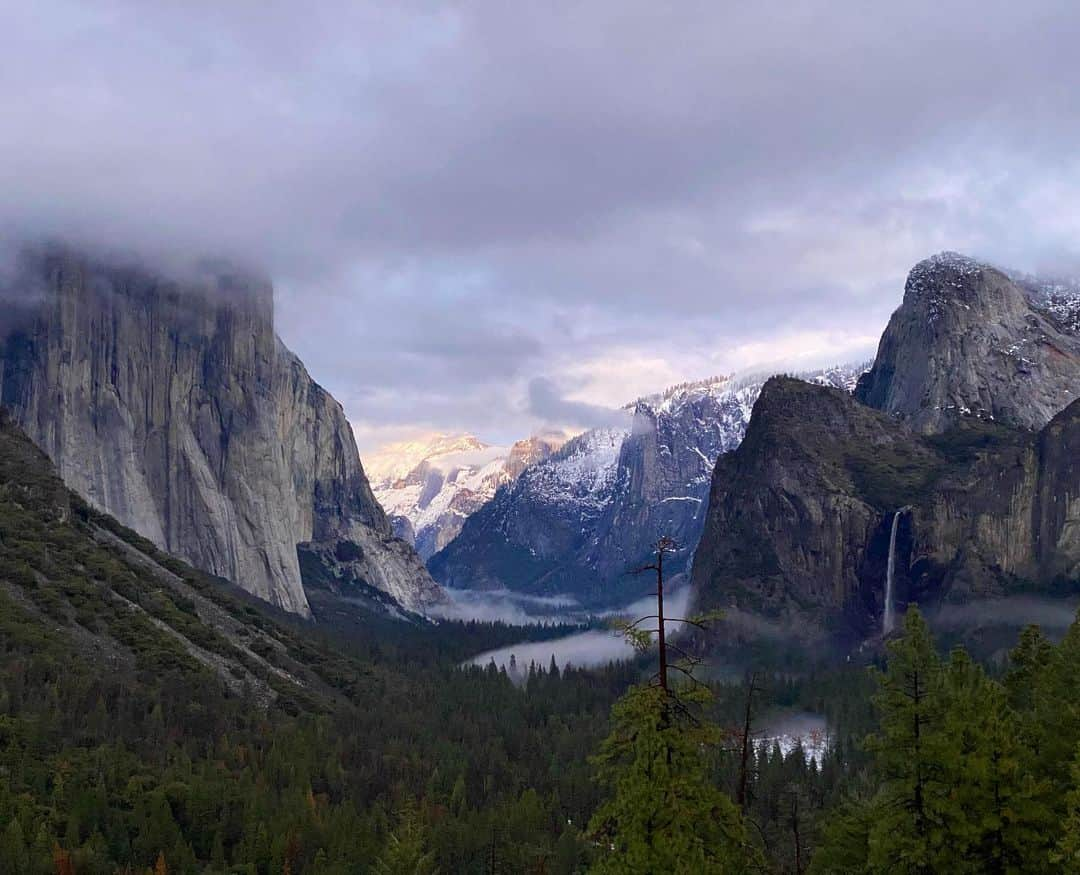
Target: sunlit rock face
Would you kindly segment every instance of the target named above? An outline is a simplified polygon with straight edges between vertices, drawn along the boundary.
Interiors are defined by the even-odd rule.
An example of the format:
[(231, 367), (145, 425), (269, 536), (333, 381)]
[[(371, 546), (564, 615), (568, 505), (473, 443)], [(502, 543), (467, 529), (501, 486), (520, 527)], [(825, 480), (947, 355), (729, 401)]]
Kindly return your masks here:
[(339, 404), (314, 381), (273, 332), (273, 290), (267, 281), (212, 264), (168, 277), (142, 265), (99, 260), (64, 248), (46, 247), (24, 253), (7, 294), (25, 300), (30, 317), (8, 329), (3, 352), (3, 401), (29, 436), (50, 455), (66, 484), (158, 545), (288, 611), (310, 615), (297, 553), (299, 544), (334, 550), (339, 541), (352, 544), (346, 568), (327, 578), (373, 586), (408, 608), (419, 609), (442, 595), (411, 549), (397, 541), (364, 476), (350, 427)]
[(566, 434), (551, 432), (518, 441), (508, 448), (486, 444), (470, 434), (435, 434), (416, 440), (391, 444), (365, 457), (365, 465), (376, 497), (389, 516), (396, 535), (411, 543), (425, 560), (444, 548), (460, 533), (467, 519), (495, 496), (499, 488), (511, 483), (529, 466), (550, 456), (566, 442)]

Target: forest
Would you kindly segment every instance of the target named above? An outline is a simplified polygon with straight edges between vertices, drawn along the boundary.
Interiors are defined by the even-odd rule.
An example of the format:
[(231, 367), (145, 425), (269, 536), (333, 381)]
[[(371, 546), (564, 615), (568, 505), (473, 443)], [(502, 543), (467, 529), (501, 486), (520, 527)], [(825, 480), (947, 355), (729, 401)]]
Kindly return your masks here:
[[(1005, 664), (982, 665), (959, 647), (943, 655), (918, 610), (908, 610), (903, 629), (867, 664), (824, 665), (793, 673), (787, 660), (755, 649), (756, 665), (740, 677), (653, 681), (657, 648), (647, 640), (640, 659), (591, 670), (531, 664), (518, 683), (499, 668), (462, 665), (469, 655), (514, 641), (560, 634), (566, 629), (462, 622), (426, 627), (374, 620), (351, 636), (290, 620), (153, 548), (64, 489), (38, 451), (10, 429), (0, 429), (0, 867), (3, 873), (517, 873), (632, 872), (919, 873), (1080, 871), (1079, 625), (1054, 644), (1033, 628), (1023, 631)], [(776, 710), (824, 715), (831, 732), (823, 752), (766, 741), (761, 719)]]

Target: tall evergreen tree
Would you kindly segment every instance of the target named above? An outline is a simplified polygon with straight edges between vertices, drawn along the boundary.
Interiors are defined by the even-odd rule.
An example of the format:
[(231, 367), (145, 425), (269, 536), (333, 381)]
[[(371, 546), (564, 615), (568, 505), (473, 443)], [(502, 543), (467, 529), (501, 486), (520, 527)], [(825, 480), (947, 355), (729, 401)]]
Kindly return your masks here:
[(713, 782), (702, 751), (720, 742), (717, 727), (691, 718), (661, 686), (634, 687), (613, 709), (613, 730), (594, 759), (600, 783), (612, 794), (594, 815), (590, 828), (602, 849), (592, 871), (599, 873), (745, 873), (749, 859), (746, 836), (736, 806)]
[(1071, 768), (1073, 779), (1073, 786), (1066, 798), (1067, 813), (1062, 836), (1058, 846), (1051, 856), (1051, 861), (1058, 866), (1060, 871), (1069, 875), (1080, 875), (1080, 749), (1078, 749)]
[(1035, 780), (1026, 770), (1018, 720), (1008, 704), (1005, 688), (988, 678), (982, 668), (962, 650), (952, 652), (944, 677), (944, 778), (951, 791), (946, 808), (948, 842), (939, 861), (938, 871), (984, 873), (1045, 872), (1049, 864), (1049, 845), (1056, 823), (1044, 803), (1046, 784)]
[[(622, 626), (623, 635), (642, 653), (656, 640), (659, 669), (651, 684), (634, 687), (612, 709), (613, 728), (593, 761), (598, 781), (610, 794), (594, 815), (589, 828), (601, 849), (592, 870), (599, 873), (745, 873), (751, 857), (739, 810), (714, 782), (705, 753), (720, 744), (720, 729), (700, 716), (701, 706), (711, 698), (709, 691), (692, 679), (693, 660), (666, 636), (664, 556), (678, 548), (670, 538), (661, 537), (654, 547), (656, 561), (638, 570), (656, 572), (656, 613)], [(690, 683), (675, 684), (670, 670), (680, 671)], [(655, 629), (642, 628), (640, 623), (655, 620)], [(671, 654), (682, 656), (687, 665), (679, 666)], [(684, 621), (700, 626), (699, 619)]]
[(914, 607), (905, 616), (903, 635), (888, 644), (889, 656), (886, 671), (879, 676), (879, 691), (873, 700), (879, 712), (880, 732), (867, 740), (881, 784), (877, 806), (879, 816), (869, 838), (870, 870), (933, 873), (935, 861), (945, 839), (944, 829), (950, 789), (944, 772), (942, 670), (927, 624)]

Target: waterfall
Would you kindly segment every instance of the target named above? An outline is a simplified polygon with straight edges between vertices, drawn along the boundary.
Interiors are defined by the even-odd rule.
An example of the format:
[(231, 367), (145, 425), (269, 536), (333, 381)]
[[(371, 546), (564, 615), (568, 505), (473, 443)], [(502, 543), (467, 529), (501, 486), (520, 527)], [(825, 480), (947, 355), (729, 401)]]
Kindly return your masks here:
[(883, 635), (889, 635), (895, 628), (895, 618), (894, 593), (896, 544), (900, 517), (909, 508), (903, 507), (896, 511), (893, 518), (891, 529), (887, 567), (885, 599), (882, 628)]

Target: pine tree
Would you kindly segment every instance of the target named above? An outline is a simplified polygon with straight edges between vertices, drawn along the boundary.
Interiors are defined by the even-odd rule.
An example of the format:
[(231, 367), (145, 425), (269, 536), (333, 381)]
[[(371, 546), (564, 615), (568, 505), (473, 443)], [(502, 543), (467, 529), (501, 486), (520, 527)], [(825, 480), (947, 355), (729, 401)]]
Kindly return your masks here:
[(1017, 645), (1009, 654), (1009, 669), (1005, 678), (1005, 687), (1008, 694), (1010, 705), (1018, 712), (1025, 712), (1032, 708), (1035, 690), (1039, 679), (1053, 659), (1054, 649), (1037, 626), (1028, 626), (1022, 631)]
[(390, 836), (382, 854), (376, 862), (373, 871), (378, 875), (436, 875), (438, 868), (434, 862), (434, 854), (426, 851), (426, 836), (421, 818), (414, 804), (407, 801), (398, 813), (398, 826)]
[(0, 872), (4, 875), (20, 875), (29, 869), (30, 858), (23, 831), (18, 818), (12, 818), (0, 838)]
[(876, 872), (901, 871), (915, 873), (931, 873), (945, 838), (944, 829), (950, 789), (944, 772), (942, 670), (929, 630), (918, 609), (910, 608), (905, 617), (903, 635), (888, 644), (889, 656), (886, 671), (879, 676), (879, 691), (873, 700), (879, 712), (880, 732), (867, 742), (874, 755), (874, 767), (882, 786), (875, 806), (880, 814), (869, 836), (869, 870)]
[(1062, 837), (1051, 858), (1052, 862), (1059, 867), (1060, 871), (1069, 875), (1078, 875), (1080, 871), (1080, 747), (1078, 749), (1071, 768), (1073, 785), (1066, 798), (1067, 813)]
[[(688, 873), (744, 872), (752, 857), (738, 808), (714, 783), (704, 754), (720, 744), (720, 729), (700, 716), (701, 706), (712, 698), (708, 690), (691, 677), (695, 661), (678, 646), (669, 641), (666, 633), (664, 557), (679, 547), (665, 535), (654, 546), (655, 561), (636, 571), (656, 571), (656, 612), (618, 627), (639, 653), (648, 650), (655, 637), (659, 668), (651, 684), (632, 688), (612, 709), (613, 729), (592, 761), (598, 781), (610, 795), (595, 813), (589, 827), (601, 850), (592, 871), (603, 873), (644, 872)], [(672, 680), (671, 670), (680, 672), (690, 683), (678, 687)], [(678, 619), (700, 628), (705, 618)], [(685, 666), (672, 660), (672, 654), (683, 657)], [(655, 629), (640, 626), (655, 619)]]
[(962, 649), (952, 652), (944, 677), (945, 715), (944, 779), (952, 789), (946, 810), (947, 847), (939, 858), (939, 867), (954, 872), (988, 873), (1033, 872), (1047, 871), (1049, 844), (1054, 825), (1053, 818), (1043, 801), (1047, 787), (1033, 778), (1025, 769), (1017, 717), (1008, 704), (1005, 688), (988, 678), (985, 673)]
[(594, 816), (589, 828), (602, 848), (592, 871), (599, 873), (651, 872), (678, 873), (733, 873), (746, 871), (749, 857), (745, 833), (735, 804), (712, 782), (702, 752), (720, 741), (715, 726), (691, 719), (666, 690), (658, 686), (634, 687), (613, 709), (613, 730), (594, 759), (599, 781), (612, 794)]
[(868, 871), (868, 860), (870, 852), (870, 834), (880, 815), (872, 799), (856, 797), (846, 801), (836, 810), (829, 814), (823, 830), (821, 847), (814, 853), (809, 870), (810, 875), (865, 875)]
[(1059, 817), (1065, 818), (1065, 800), (1072, 783), (1071, 765), (1080, 739), (1080, 684), (1080, 673), (1075, 669), (1080, 662), (1080, 623), (1074, 622), (1059, 645), (1051, 651), (1050, 659), (1041, 659), (1030, 673), (1031, 679), (1030, 707), (1025, 718), (1025, 736), (1031, 748), (1032, 758), (1030, 765), (1032, 771), (1050, 781), (1052, 798)]

